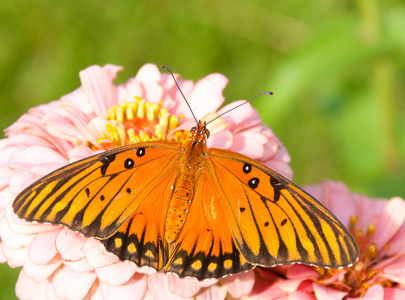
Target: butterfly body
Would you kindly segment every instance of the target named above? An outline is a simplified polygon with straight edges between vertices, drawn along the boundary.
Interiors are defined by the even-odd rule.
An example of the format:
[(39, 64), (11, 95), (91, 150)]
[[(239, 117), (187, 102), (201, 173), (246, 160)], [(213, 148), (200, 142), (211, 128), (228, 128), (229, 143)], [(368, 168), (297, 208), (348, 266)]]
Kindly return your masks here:
[(175, 184), (166, 219), (165, 238), (168, 243), (174, 242), (181, 230), (186, 219), (194, 194), (195, 183), (198, 182), (199, 177), (203, 168), (204, 153), (207, 153), (206, 141), (209, 136), (209, 132), (200, 120), (197, 127), (192, 128), (189, 142), (184, 150), (184, 157), (181, 164), (178, 168), (179, 172), (175, 181)]
[(200, 121), (190, 132), (190, 141), (183, 143), (160, 141), (140, 143), (116, 148), (76, 162), (57, 170), (34, 183), (19, 194), (13, 204), (14, 212), (24, 220), (64, 225), (88, 237), (93, 237), (101, 241), (109, 251), (115, 254), (119, 259), (132, 261), (140, 267), (145, 266), (177, 274), (181, 277), (191, 276), (202, 280), (208, 278), (219, 278), (251, 269), (257, 265), (269, 267), (282, 264), (299, 263), (329, 268), (341, 268), (351, 265), (357, 260), (359, 253), (358, 247), (353, 237), (339, 220), (315, 199), (286, 178), (256, 161), (238, 153), (221, 149), (207, 148), (206, 143), (210, 133)]

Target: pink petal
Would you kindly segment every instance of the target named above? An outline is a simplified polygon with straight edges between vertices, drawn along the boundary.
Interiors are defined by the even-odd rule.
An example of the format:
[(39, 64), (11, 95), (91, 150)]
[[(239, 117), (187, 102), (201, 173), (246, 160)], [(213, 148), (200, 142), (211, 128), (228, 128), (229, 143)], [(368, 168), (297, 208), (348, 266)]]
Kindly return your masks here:
[(252, 290), (255, 282), (255, 278), (254, 271), (249, 271), (237, 275), (225, 277), (224, 279), (220, 281), (225, 284), (228, 291), (231, 296), (236, 299), (240, 298), (240, 297), (248, 295)]
[(86, 296), (93, 284), (96, 279), (96, 274), (93, 272), (77, 273), (66, 267), (64, 267), (59, 270), (55, 274), (52, 281), (56, 295), (60, 298), (67, 299), (80, 299)]
[(8, 265), (13, 268), (20, 267), (23, 265), (27, 255), (27, 248), (15, 249), (8, 248), (3, 245), (2, 247), (2, 251), (7, 260)]
[(16, 291), (16, 295), (19, 299), (24, 300), (24, 299), (35, 300), (37, 299), (40, 300), (46, 299), (46, 294), (47, 284), (46, 280), (39, 283), (33, 280), (33, 279), (26, 275), (26, 274), (23, 269), (19, 275), (15, 290)]
[(291, 167), (284, 161), (281, 161), (272, 159), (267, 162), (263, 162), (266, 166), (272, 169), (288, 179), (292, 180), (293, 176), (293, 172)]
[(25, 148), (15, 152), (10, 159), (8, 163), (9, 167), (21, 168), (22, 167), (32, 167), (33, 165), (37, 165), (43, 163), (66, 163), (66, 157), (54, 150), (46, 147), (36, 146)]
[[(383, 300), (384, 298), (384, 290), (382, 286), (380, 285), (374, 285), (370, 287), (366, 290), (366, 291), (362, 298), (362, 299), (371, 300)], [(358, 298), (347, 297), (348, 300), (353, 300), (358, 299)]]
[[(382, 277), (389, 279), (390, 281), (397, 282), (401, 284), (405, 284), (405, 260), (404, 253), (402, 253), (392, 258), (396, 259), (392, 261), (382, 269), (382, 273), (378, 274)], [(377, 264), (375, 267), (377, 270), (382, 267), (382, 264)]]
[(212, 148), (229, 149), (232, 145), (233, 137), (232, 139), (232, 134), (228, 131), (223, 130), (212, 135), (208, 141), (207, 143), (208, 147)]
[(401, 300), (405, 299), (405, 291), (403, 286), (397, 286), (399, 287), (391, 288), (385, 287), (384, 290), (384, 300)]
[(81, 259), (85, 257), (84, 250), (83, 252), (84, 245), (87, 240), (87, 238), (78, 233), (75, 232), (65, 227), (64, 227), (58, 235), (56, 239), (56, 247), (58, 251), (61, 255), (63, 260), (71, 261), (75, 261)]
[(355, 203), (351, 194), (349, 190), (343, 183), (330, 181), (327, 181), (322, 184), (324, 188), (323, 189), (322, 202), (327, 208), (331, 210), (334, 215), (344, 224), (349, 227), (350, 221), (350, 217), (357, 215)]
[(128, 282), (122, 285), (115, 286), (101, 281), (100, 285), (102, 297), (107, 300), (109, 299), (113, 300), (118, 299), (133, 299), (135, 300), (139, 299), (143, 299), (144, 296), (147, 289), (147, 276), (140, 274), (134, 274)]
[(99, 281), (95, 281), (95, 283), (93, 284), (89, 293), (89, 298), (92, 300), (105, 300), (105, 297), (103, 297)]
[(282, 290), (287, 292), (290, 293), (291, 293), (297, 290), (298, 286), (300, 285), (303, 280), (304, 279), (285, 279), (287, 280), (278, 281), (275, 285)]
[(80, 78), (82, 83), (82, 89), (97, 115), (107, 116), (107, 109), (118, 103), (118, 98), (117, 100), (118, 92), (117, 87), (113, 85), (112, 81), (116, 75), (123, 68), (116, 66), (108, 65), (103, 68), (95, 65), (87, 68), (79, 73)]
[(108, 266), (95, 269), (97, 275), (100, 281), (108, 283), (110, 285), (121, 285), (127, 283), (130, 279), (135, 273), (135, 268), (131, 265), (134, 264), (128, 261), (124, 262), (119, 262)]
[[(221, 74), (215, 73), (207, 76), (197, 82), (194, 87), (189, 96), (189, 102), (191, 106), (194, 110), (198, 108), (194, 113), (199, 121), (203, 116), (209, 113), (216, 111), (220, 107), (224, 100), (222, 93), (223, 90), (228, 83), (228, 79)], [(185, 112), (185, 117), (191, 117), (191, 112)]]
[[(289, 295), (288, 300), (316, 300), (316, 297), (311, 294), (313, 293), (308, 293), (300, 291), (298, 291)], [(321, 300), (323, 300), (323, 298), (318, 298)], [(330, 298), (325, 298), (328, 299)]]
[(86, 158), (95, 154), (94, 151), (87, 147), (83, 146), (78, 146), (67, 152), (67, 154), (69, 158), (69, 163), (72, 163), (78, 161), (78, 160)]
[(22, 234), (34, 234), (44, 232), (56, 231), (61, 229), (63, 227), (56, 225), (44, 224), (34, 223), (30, 223), (22, 220), (17, 217), (12, 211), (11, 205), (9, 205), (6, 210), (6, 215), (7, 223), (11, 231), (15, 233)]
[(46, 264), (37, 264), (33, 263), (30, 259), (26, 260), (24, 264), (23, 269), (26, 275), (33, 279), (38, 283), (39, 283), (44, 280), (45, 280), (52, 275), (55, 271), (62, 263), (62, 262), (59, 256), (55, 256), (53, 259)]
[(259, 159), (263, 156), (264, 152), (264, 143), (267, 140), (262, 141), (262, 142), (256, 138), (259, 135), (255, 135), (251, 133), (245, 132), (246, 133), (235, 134), (233, 137), (233, 144), (230, 150), (234, 151), (252, 158), (255, 159)]
[(48, 264), (58, 254), (57, 250), (55, 246), (55, 241), (60, 231), (58, 229), (57, 231), (53, 231), (42, 233), (37, 234), (31, 243), (29, 247), (29, 251), (28, 253), (30, 260), (34, 263), (41, 265)]
[(48, 113), (42, 120), (44, 128), (46, 129), (48, 133), (57, 138), (68, 141), (73, 143), (79, 138), (83, 139), (81, 132), (79, 132), (72, 122), (66, 116), (62, 116), (54, 113)]
[(377, 244), (379, 250), (381, 250), (386, 244), (397, 232), (401, 226), (404, 222), (405, 218), (405, 201), (398, 197), (390, 200), (387, 204), (381, 217), (379, 224), (376, 224), (376, 230), (371, 240)]
[(317, 278), (319, 277), (319, 273), (312, 268), (304, 265), (294, 264), (296, 265), (287, 266), (283, 267), (284, 271), (286, 272), (286, 276), (290, 279), (300, 279)]
[(104, 246), (99, 242), (96, 240), (92, 238), (86, 240), (86, 242), (83, 249), (84, 252), (87, 260), (87, 262), (91, 267), (95, 268), (99, 268), (107, 266), (118, 262), (119, 261), (117, 257), (113, 254), (110, 252), (106, 251)]
[(168, 281), (167, 277), (164, 273), (160, 272), (159, 272), (154, 275), (150, 276), (148, 276), (148, 285), (149, 291), (155, 300), (156, 299), (178, 300), (180, 296), (174, 295), (176, 294), (171, 293), (168, 287)]
[(212, 287), (206, 288), (201, 289), (199, 293), (196, 298), (199, 300), (213, 300), (213, 299), (217, 300), (221, 300), (226, 298), (227, 293), (227, 289), (225, 286), (213, 285)]
[(187, 298), (191, 298), (195, 296), (201, 288), (200, 286), (195, 285), (193, 281), (188, 278), (180, 278), (176, 275), (172, 274), (167, 274), (166, 276), (167, 280), (168, 288), (171, 293), (179, 295), (180, 297)]
[(163, 92), (163, 88), (158, 85), (161, 77), (161, 74), (159, 70), (156, 65), (150, 64), (144, 64), (138, 72), (135, 78), (141, 85), (143, 89), (143, 97), (148, 101), (156, 103), (162, 99)]
[(3, 246), (0, 242), (0, 263), (4, 263), (7, 262), (7, 259), (4, 255), (3, 250)]
[[(238, 100), (226, 105), (219, 110), (218, 113), (219, 114), (227, 113), (223, 117), (232, 127), (237, 126), (244, 123), (246, 120), (250, 120), (249, 124), (257, 124), (257, 120), (260, 122), (260, 118), (256, 118), (259, 116), (254, 114), (254, 108), (249, 104), (243, 104), (247, 102), (244, 100)], [(239, 108), (235, 108), (240, 105), (243, 105)], [(252, 115), (254, 117), (251, 119)]]
[(0, 221), (0, 232), (1, 240), (4, 245), (9, 248), (16, 249), (24, 247), (27, 247), (30, 243), (32, 241), (33, 237), (32, 235), (22, 234), (15, 234), (9, 227), (6, 218), (1, 218)]
[(76, 272), (80, 273), (93, 271), (94, 269), (94, 268), (88, 265), (86, 258), (83, 258), (78, 260), (72, 261), (63, 260), (63, 264), (67, 267)]
[(370, 224), (376, 225), (379, 221), (382, 211), (384, 210), (387, 203), (385, 200), (381, 200), (371, 199), (369, 197), (358, 195), (353, 195), (356, 201), (356, 209), (358, 218), (357, 223), (357, 229), (362, 228), (360, 229), (366, 230)]
[(331, 288), (326, 287), (326, 286), (315, 283), (313, 284), (314, 290), (314, 292), (317, 299), (339, 300), (343, 299), (347, 294), (347, 293)]

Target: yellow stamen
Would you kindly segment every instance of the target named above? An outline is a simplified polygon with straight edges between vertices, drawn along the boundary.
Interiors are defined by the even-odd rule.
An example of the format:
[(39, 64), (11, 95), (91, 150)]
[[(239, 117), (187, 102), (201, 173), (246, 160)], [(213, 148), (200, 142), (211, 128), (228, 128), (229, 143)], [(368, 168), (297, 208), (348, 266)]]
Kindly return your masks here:
[(354, 231), (357, 223), (358, 221), (358, 217), (356, 216), (351, 216), (350, 219), (350, 230)]
[(377, 247), (375, 243), (373, 243), (368, 247), (367, 254), (367, 258), (370, 260), (374, 259), (377, 254)]
[(367, 237), (371, 237), (375, 232), (376, 228), (374, 224), (370, 224), (367, 229)]
[(118, 105), (111, 107), (107, 112), (107, 117), (108, 123), (106, 126), (107, 132), (101, 137), (97, 139), (97, 144), (92, 146), (93, 150), (104, 149), (108, 149), (124, 145), (130, 143), (130, 144), (147, 141), (158, 140), (169, 140), (183, 142), (189, 139), (188, 132), (177, 132), (168, 136), (169, 132), (178, 127), (179, 123), (179, 118), (170, 114), (166, 108), (162, 108), (163, 101), (156, 103), (150, 103), (139, 97), (134, 97), (134, 101), (128, 102), (123, 101)]
[(176, 116), (170, 116), (169, 119), (169, 130), (172, 130), (178, 127), (179, 123), (179, 118), (184, 118), (184, 116), (180, 116), (178, 119)]
[(138, 103), (137, 116), (139, 118), (144, 118), (145, 116), (145, 102), (144, 100), (140, 100)]
[(145, 142), (150, 140), (149, 135), (142, 131), (140, 131), (139, 136), (142, 142)]
[(116, 109), (116, 116), (115, 120), (121, 123), (125, 122), (124, 121), (124, 113), (125, 109), (121, 106), (118, 106)]
[(131, 120), (130, 121), (135, 119), (135, 114), (137, 110), (138, 103), (134, 101), (135, 102), (132, 102), (128, 103), (126, 110), (126, 114), (127, 120)]

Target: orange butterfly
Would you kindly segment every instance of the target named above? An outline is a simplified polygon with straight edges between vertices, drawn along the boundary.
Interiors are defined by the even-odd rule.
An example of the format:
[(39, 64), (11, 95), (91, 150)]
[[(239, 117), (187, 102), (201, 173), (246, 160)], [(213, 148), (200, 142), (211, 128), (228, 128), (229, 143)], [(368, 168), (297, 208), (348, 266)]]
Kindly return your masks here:
[(165, 141), (152, 141), (119, 147), (68, 165), (51, 173), (34, 183), (19, 194), (13, 204), (14, 212), (24, 220), (64, 225), (86, 236), (98, 239), (121, 260), (130, 260), (140, 267), (145, 266), (177, 274), (181, 277), (191, 276), (201, 280), (208, 278), (219, 278), (251, 269), (258, 265), (268, 267), (285, 264), (296, 263), (328, 268), (343, 268), (351, 265), (358, 259), (359, 249), (353, 237), (334, 215), (311, 196), (283, 176), (258, 162), (243, 155), (227, 150), (207, 148), (206, 142), (210, 134), (205, 123), (200, 121), (190, 130), (190, 140), (185, 143)]

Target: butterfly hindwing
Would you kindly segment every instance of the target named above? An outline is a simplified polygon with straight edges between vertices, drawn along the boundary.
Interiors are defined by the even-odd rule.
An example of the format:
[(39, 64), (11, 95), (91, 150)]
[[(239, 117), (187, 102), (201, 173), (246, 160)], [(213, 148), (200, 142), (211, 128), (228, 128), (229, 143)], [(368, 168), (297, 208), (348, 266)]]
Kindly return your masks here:
[(193, 200), (184, 226), (176, 242), (175, 249), (171, 249), (171, 256), (165, 271), (175, 273), (182, 277), (190, 276), (202, 280), (206, 278), (220, 278), (226, 275), (239, 273), (253, 268), (254, 266), (246, 261), (238, 249), (231, 232), (228, 221), (225, 217), (221, 201), (207, 171), (204, 165), (201, 177), (196, 183), (195, 190), (195, 196)]
[(171, 167), (171, 170), (150, 192), (145, 199), (143, 199), (134, 212), (113, 236), (101, 241), (105, 246), (107, 250), (117, 255), (118, 258), (124, 261), (128, 260), (132, 261), (140, 267), (147, 266), (160, 270), (166, 265), (168, 258), (168, 250), (167, 243), (165, 239), (165, 221), (172, 194), (174, 182), (177, 175), (177, 169)]
[(358, 258), (358, 247), (353, 237), (339, 220), (315, 199), (284, 177), (254, 160), (233, 152), (217, 149), (209, 149), (209, 157), (212, 162), (213, 180), (217, 182), (226, 216), (230, 225), (232, 233), (243, 256), (251, 263), (266, 266), (270, 266), (297, 262), (304, 264), (335, 268), (349, 266)]
[[(19, 194), (13, 204), (14, 211), (20, 218), (30, 221), (46, 222), (64, 225), (89, 237), (104, 239), (115, 233), (133, 214), (137, 208), (148, 195), (175, 167), (180, 162), (181, 144), (175, 143), (164, 144), (157, 142), (146, 142), (114, 149), (68, 165), (51, 173), (33, 184)], [(151, 176), (151, 170), (155, 171), (155, 175)]]

